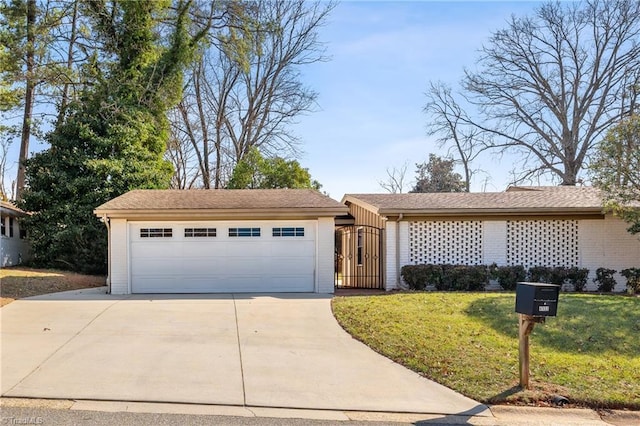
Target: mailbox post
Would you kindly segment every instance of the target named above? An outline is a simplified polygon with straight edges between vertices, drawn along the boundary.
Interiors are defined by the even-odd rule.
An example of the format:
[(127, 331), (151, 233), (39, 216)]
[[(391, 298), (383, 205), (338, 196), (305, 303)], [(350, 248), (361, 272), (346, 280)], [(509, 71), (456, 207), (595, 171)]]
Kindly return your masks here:
[(520, 384), (521, 388), (525, 389), (529, 389), (529, 337), (536, 323), (544, 323), (546, 316), (556, 316), (560, 285), (540, 283), (518, 282), (516, 289), (516, 303), (515, 310), (519, 315), (519, 362)]

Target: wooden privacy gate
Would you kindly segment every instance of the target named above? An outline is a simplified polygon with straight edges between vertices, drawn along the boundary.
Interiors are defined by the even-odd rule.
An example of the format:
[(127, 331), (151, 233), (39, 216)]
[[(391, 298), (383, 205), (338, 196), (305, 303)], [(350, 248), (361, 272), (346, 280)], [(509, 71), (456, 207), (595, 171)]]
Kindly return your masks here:
[(383, 262), (384, 258), (383, 245), (383, 229), (364, 225), (349, 225), (335, 228), (335, 288), (383, 289)]

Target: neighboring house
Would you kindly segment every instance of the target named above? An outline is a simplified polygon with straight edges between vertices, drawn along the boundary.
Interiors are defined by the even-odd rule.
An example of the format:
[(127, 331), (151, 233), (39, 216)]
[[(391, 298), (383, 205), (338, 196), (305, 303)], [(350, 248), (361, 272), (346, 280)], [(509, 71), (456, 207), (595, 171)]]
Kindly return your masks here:
[(0, 255), (2, 267), (18, 265), (28, 260), (30, 256), (30, 248), (28, 240), (26, 238), (26, 231), (20, 227), (20, 220), (27, 215), (24, 211), (15, 206), (12, 202), (0, 201)]
[(109, 231), (109, 265), (108, 284), (112, 294), (147, 293), (283, 292), (303, 292), (332, 293), (334, 289), (334, 217), (348, 213), (346, 206), (313, 190), (275, 189), (271, 190), (134, 190), (112, 200), (95, 209), (95, 214), (104, 221)]
[[(596, 268), (603, 267), (618, 270), (631, 267), (640, 267), (640, 238), (626, 232), (628, 224), (610, 214), (603, 213), (601, 197), (597, 189), (589, 187), (511, 187), (507, 191), (498, 193), (421, 193), (399, 194), (346, 194), (342, 200), (349, 208), (352, 224), (345, 224), (348, 218), (342, 218), (343, 226), (337, 228), (336, 236), (338, 253), (337, 270), (339, 286), (393, 289), (401, 287), (400, 268), (406, 264), (504, 265), (581, 267), (590, 269), (590, 279), (587, 288), (592, 290), (597, 287), (592, 281)], [(626, 281), (618, 273), (616, 290), (624, 290)]]

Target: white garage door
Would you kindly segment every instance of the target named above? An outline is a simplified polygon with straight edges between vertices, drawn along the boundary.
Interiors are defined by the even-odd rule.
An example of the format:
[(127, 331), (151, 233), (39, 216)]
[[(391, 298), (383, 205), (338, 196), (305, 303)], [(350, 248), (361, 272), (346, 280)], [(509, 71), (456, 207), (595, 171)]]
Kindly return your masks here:
[(173, 222), (133, 223), (129, 224), (130, 246), (130, 272), (133, 293), (204, 293), (227, 292), (314, 292), (315, 250), (315, 221), (259, 221), (217, 222)]

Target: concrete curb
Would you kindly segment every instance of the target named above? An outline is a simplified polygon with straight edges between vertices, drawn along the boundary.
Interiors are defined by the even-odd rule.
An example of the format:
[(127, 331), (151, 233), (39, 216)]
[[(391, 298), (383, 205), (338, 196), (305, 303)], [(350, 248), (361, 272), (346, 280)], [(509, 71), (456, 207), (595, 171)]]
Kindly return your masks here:
[(339, 422), (354, 421), (368, 421), (396, 423), (418, 423), (448, 425), (503, 426), (511, 425), (530, 426), (606, 426), (610, 425), (621, 426), (640, 423), (640, 411), (607, 410), (602, 416), (596, 411), (589, 409), (506, 406), (489, 406), (492, 416), (454, 415), (427, 413), (404, 413), (330, 410), (296, 409), (265, 407), (193, 404), (114, 401), (33, 399), (23, 398), (0, 398), (0, 407), (42, 407), (54, 409), (86, 411), (203, 415), (268, 418), (280, 418), (318, 420)]

